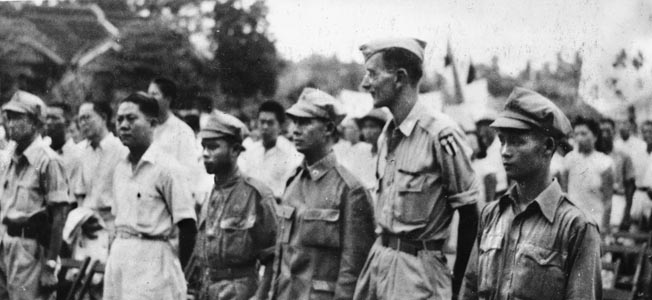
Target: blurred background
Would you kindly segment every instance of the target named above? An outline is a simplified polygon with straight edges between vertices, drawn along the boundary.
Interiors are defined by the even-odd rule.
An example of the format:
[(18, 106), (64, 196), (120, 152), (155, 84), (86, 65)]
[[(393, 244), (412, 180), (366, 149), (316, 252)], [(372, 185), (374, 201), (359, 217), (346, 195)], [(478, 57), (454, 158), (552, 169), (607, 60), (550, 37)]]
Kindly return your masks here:
[(0, 1), (0, 101), (7, 101), (15, 89), (20, 88), (41, 96), (47, 101), (64, 101), (75, 105), (86, 99), (115, 102), (135, 90), (145, 90), (152, 77), (163, 76), (177, 80), (181, 89), (179, 98), (173, 105), (175, 110), (208, 112), (214, 109), (230, 112), (246, 120), (253, 116), (259, 103), (268, 99), (275, 99), (286, 105), (293, 103), (305, 86), (320, 88), (342, 99), (352, 116), (361, 116), (371, 108), (371, 98), (358, 89), (365, 72), (358, 46), (370, 39), (391, 36), (411, 36), (428, 42), (425, 65), (426, 75), (421, 85), (422, 96), (432, 105), (451, 114), (466, 128), (483, 116), (498, 111), (514, 86), (525, 86), (536, 90), (552, 99), (570, 115), (607, 116), (620, 120), (629, 119), (639, 122), (652, 116), (652, 2), (643, 0), (607, 1), (570, 1), (556, 0), (534, 1), (498, 0), (485, 3), (480, 1), (386, 0), (329, 1), (247, 0), (39, 0), (39, 1)]

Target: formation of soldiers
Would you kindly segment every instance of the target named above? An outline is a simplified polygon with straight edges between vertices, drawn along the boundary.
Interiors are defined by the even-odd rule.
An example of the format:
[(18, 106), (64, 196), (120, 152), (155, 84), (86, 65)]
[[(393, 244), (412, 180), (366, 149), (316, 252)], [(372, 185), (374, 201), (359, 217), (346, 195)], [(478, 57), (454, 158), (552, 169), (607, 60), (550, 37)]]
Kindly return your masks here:
[[(97, 299), (187, 299), (190, 287), (199, 299), (601, 299), (600, 233), (611, 227), (603, 209), (595, 209), (581, 188), (600, 189), (599, 199), (611, 198), (613, 184), (624, 199), (625, 222), (629, 222), (634, 176), (630, 171), (616, 180), (605, 174), (602, 182), (578, 182), (575, 154), (568, 154), (566, 167), (554, 168), (556, 153), (568, 145), (567, 138), (574, 128), (580, 153), (591, 153), (597, 135), (613, 136), (614, 124), (605, 121), (603, 130), (595, 133), (593, 124), (578, 122), (573, 128), (564, 113), (548, 99), (532, 91), (517, 87), (507, 100), (504, 110), (483, 125), (496, 133), (487, 139), (477, 130), (487, 158), (495, 139), (502, 164), (503, 188), (487, 188), (488, 181), (476, 175), (467, 136), (452, 119), (422, 103), (418, 97), (425, 43), (412, 38), (375, 40), (361, 46), (367, 72), (361, 86), (371, 94), (375, 109), (357, 123), (369, 144), (359, 150), (352, 145), (345, 150), (368, 152), (368, 159), (344, 162), (346, 154), (338, 153), (338, 127), (346, 115), (340, 102), (325, 92), (307, 87), (288, 110), (272, 100), (261, 105), (258, 115), (260, 139), (252, 142), (247, 126), (236, 117), (215, 111), (203, 123), (197, 135), (170, 111), (170, 102), (177, 97), (173, 81), (161, 78), (152, 81), (147, 92), (136, 92), (121, 100), (115, 115), (107, 103), (83, 102), (76, 116), (84, 141), (77, 145), (64, 134), (72, 119), (70, 107), (63, 103), (46, 104), (34, 95), (19, 90), (2, 108), (7, 135), (14, 145), (2, 167), (0, 273), (0, 299), (47, 299), (56, 288), (58, 261), (64, 241), (72, 258), (92, 257), (107, 266), (90, 297)], [(455, 260), (451, 271), (444, 250), (455, 211), (458, 215)], [(292, 121), (289, 142), (280, 132), (286, 117)], [(617, 163), (594, 164), (598, 174)], [(608, 140), (600, 145), (610, 154), (614, 144)], [(117, 137), (111, 132), (114, 120)]]

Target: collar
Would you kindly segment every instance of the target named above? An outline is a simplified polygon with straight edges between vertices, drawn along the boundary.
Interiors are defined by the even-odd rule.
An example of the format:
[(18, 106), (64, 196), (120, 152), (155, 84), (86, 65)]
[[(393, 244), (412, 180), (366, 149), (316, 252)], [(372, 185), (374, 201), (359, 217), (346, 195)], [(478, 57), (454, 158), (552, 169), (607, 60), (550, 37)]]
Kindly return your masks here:
[(337, 163), (335, 155), (333, 151), (317, 162), (310, 166), (307, 166), (304, 158), (301, 168), (305, 171), (303, 173), (314, 181), (318, 180), (322, 177), (331, 169), (335, 167)]
[(16, 155), (14, 153), (14, 155), (12, 159), (16, 164), (23, 157), (25, 157), (30, 164), (33, 165), (35, 164), (38, 157), (38, 149), (42, 146), (44, 142), (41, 136), (37, 135), (36, 137), (28, 147), (24, 150), (22, 154)]
[[(409, 137), (413, 131), (417, 123), (425, 117), (427, 116), (426, 112), (428, 111), (419, 98), (411, 110), (408, 115), (398, 127), (398, 129), (402, 132), (404, 136)], [(395, 125), (396, 127), (393, 117), (390, 123)]]
[(214, 176), (214, 180), (215, 188), (226, 188), (234, 186), (237, 183), (241, 180), (242, 176), (242, 174), (237, 166), (236, 166), (232, 173), (231, 174), (226, 181), (220, 182), (217, 181), (217, 176)]
[[(527, 209), (534, 205), (539, 208), (539, 209), (547, 220), (551, 223), (554, 221), (555, 212), (563, 198), (563, 194), (560, 186), (556, 179), (552, 179), (554, 180), (535, 198), (533, 202), (528, 205)], [(504, 196), (499, 199), (501, 207), (502, 209), (507, 205), (515, 205), (518, 196), (516, 186), (514, 183), (509, 189)]]
[[(139, 169), (142, 164), (146, 163), (155, 164), (158, 160), (159, 155), (159, 151), (155, 145), (151, 144), (147, 149), (138, 162), (137, 165), (135, 169)], [(125, 161), (130, 164), (129, 156), (131, 155), (130, 151), (129, 151), (125, 154), (124, 159)]]

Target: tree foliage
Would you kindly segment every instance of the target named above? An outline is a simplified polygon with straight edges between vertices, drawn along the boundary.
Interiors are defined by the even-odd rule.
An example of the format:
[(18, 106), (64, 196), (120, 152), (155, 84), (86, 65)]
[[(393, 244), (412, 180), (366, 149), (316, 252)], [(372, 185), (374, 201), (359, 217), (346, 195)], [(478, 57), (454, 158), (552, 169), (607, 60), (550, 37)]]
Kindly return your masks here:
[(217, 67), (217, 73), (222, 91), (231, 98), (245, 98), (259, 96), (272, 97), (277, 87), (277, 78), (281, 65), (274, 43), (267, 33), (268, 25), (266, 18), (268, 10), (264, 1), (257, 1), (247, 8), (243, 7), (241, 1), (235, 0), (228, 0), (222, 2), (218, 1), (215, 6), (214, 11), (215, 24), (213, 38), (217, 46), (214, 57)]

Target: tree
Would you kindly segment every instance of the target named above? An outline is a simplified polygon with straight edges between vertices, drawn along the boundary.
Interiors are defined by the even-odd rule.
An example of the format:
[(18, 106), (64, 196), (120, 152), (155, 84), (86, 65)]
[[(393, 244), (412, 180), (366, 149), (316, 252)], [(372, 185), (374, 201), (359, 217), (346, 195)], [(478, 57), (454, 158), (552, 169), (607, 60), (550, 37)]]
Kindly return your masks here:
[(248, 8), (243, 7), (241, 1), (236, 0), (217, 1), (214, 10), (215, 25), (213, 39), (217, 46), (214, 57), (221, 89), (226, 96), (236, 101), (252, 97), (272, 97), (277, 89), (277, 77), (281, 66), (274, 43), (268, 35), (268, 23), (266, 19), (268, 9), (264, 1), (260, 0), (255, 2)]

